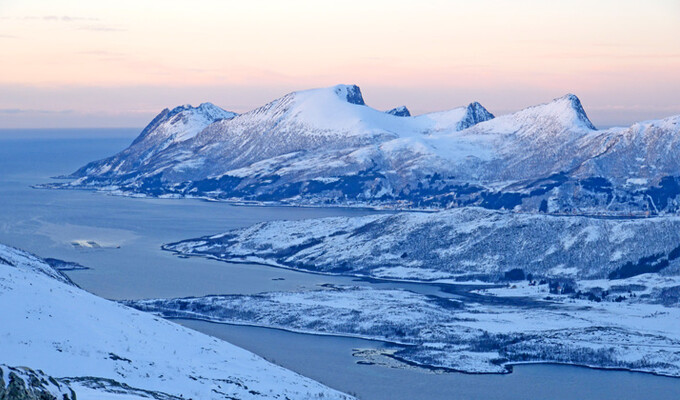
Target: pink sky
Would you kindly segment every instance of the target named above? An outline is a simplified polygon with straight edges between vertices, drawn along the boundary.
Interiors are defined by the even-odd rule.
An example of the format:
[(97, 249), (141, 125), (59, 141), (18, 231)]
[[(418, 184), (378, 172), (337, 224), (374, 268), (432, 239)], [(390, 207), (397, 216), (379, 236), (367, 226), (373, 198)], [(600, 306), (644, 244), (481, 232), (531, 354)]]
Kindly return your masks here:
[(0, 127), (54, 127), (143, 126), (162, 108), (207, 101), (240, 113), (294, 90), (345, 83), (359, 84), (369, 105), (383, 110), (405, 104), (415, 113), (446, 109), (478, 101), (498, 115), (570, 93), (578, 94), (595, 125), (605, 126), (680, 114), (680, 2), (676, 0), (520, 1), (370, 1), (198, 1), (148, 0), (143, 1), (3, 0), (0, 4)]

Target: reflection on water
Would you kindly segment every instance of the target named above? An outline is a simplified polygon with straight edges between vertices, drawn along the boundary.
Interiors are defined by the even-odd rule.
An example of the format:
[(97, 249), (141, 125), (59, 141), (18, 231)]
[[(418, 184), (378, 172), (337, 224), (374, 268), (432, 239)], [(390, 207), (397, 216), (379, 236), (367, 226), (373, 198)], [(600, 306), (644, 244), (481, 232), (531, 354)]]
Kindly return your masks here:
[[(376, 285), (387, 287), (402, 287), (428, 294), (443, 294), (437, 286), (384, 282), (358, 281), (348, 278), (310, 274), (258, 265), (225, 263), (199, 258), (182, 259), (159, 249), (163, 243), (215, 233), (272, 219), (296, 219), (340, 215), (361, 215), (371, 212), (366, 210), (265, 207), (237, 207), (226, 204), (193, 200), (133, 199), (80, 191), (58, 191), (29, 189), (30, 184), (46, 182), (51, 176), (69, 173), (88, 162), (114, 153), (129, 144), (131, 137), (102, 139), (17, 139), (16, 133), (9, 141), (0, 133), (0, 242), (22, 248), (42, 256), (77, 262), (92, 269), (69, 272), (69, 276), (82, 287), (106, 298), (121, 299), (197, 296), (209, 294), (249, 294), (267, 291), (283, 291), (313, 288), (322, 283)], [(262, 328), (221, 325), (195, 321), (181, 321), (184, 325), (227, 340), (263, 356), (279, 364), (341, 390), (356, 393), (365, 399), (564, 399), (617, 398), (680, 399), (680, 380), (626, 372), (609, 372), (573, 367), (544, 365), (518, 366), (512, 375), (433, 374), (423, 370), (389, 368), (357, 364), (351, 352), (356, 348), (383, 348), (383, 343), (356, 339), (304, 335)], [(102, 247), (88, 248), (73, 245), (73, 241), (93, 241)]]

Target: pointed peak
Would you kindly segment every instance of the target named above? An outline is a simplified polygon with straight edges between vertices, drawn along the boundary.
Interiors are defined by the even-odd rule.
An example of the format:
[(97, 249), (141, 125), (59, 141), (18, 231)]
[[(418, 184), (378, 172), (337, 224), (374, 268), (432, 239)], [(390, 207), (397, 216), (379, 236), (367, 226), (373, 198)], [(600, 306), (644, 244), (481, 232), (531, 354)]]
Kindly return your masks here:
[(487, 121), (496, 117), (491, 113), (484, 107), (480, 103), (475, 101), (469, 104), (466, 108), (466, 114), (459, 124), (458, 129), (460, 130), (468, 128), (477, 124), (481, 122)]
[(580, 100), (576, 95), (571, 93), (568, 93), (558, 99), (562, 99), (567, 100), (571, 102), (576, 102), (580, 104)]
[(406, 106), (400, 106), (385, 112), (388, 114), (401, 117), (410, 117), (411, 113), (410, 112)]
[(483, 106), (478, 102), (474, 101), (467, 106), (467, 111), (470, 113), (475, 113), (477, 114), (486, 116), (486, 119), (491, 119), (495, 116), (491, 113)]
[(569, 112), (573, 113), (574, 117), (587, 128), (590, 129), (595, 130), (595, 127), (589, 119), (584, 109), (580, 100), (576, 95), (570, 93), (558, 98), (553, 100), (548, 106), (553, 105), (559, 105), (564, 108)]
[(365, 105), (360, 88), (356, 85), (337, 85), (332, 88), (337, 96), (351, 104), (361, 105)]
[(581, 109), (582, 111), (582, 105), (580, 100), (576, 95), (569, 93), (565, 95), (555, 99), (553, 99), (551, 103), (563, 103), (576, 110)]

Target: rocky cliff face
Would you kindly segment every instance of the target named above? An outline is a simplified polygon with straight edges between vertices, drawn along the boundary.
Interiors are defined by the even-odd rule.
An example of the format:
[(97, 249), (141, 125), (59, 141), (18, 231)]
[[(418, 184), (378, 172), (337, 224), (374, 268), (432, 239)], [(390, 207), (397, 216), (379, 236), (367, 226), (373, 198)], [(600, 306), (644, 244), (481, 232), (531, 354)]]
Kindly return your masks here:
[(11, 367), (0, 364), (0, 400), (76, 400), (76, 393), (65, 383), (45, 374), (40, 371), (35, 371), (25, 367), (19, 368)]
[(410, 117), (411, 113), (410, 112), (406, 106), (401, 106), (392, 109), (388, 111), (385, 112), (387, 113), (395, 116), (406, 117)]

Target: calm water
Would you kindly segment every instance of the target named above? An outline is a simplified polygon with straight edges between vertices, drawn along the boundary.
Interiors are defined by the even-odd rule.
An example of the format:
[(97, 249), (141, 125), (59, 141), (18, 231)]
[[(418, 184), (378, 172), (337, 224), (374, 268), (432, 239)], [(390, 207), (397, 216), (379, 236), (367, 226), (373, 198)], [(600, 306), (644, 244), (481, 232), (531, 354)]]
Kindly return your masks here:
[[(181, 259), (160, 250), (160, 244), (250, 225), (257, 222), (276, 219), (294, 219), (341, 215), (364, 215), (368, 210), (265, 207), (237, 207), (226, 204), (191, 200), (167, 200), (123, 198), (82, 191), (31, 190), (31, 184), (47, 182), (51, 176), (69, 173), (89, 161), (112, 154), (128, 145), (135, 130), (77, 131), (41, 131), (0, 131), (0, 242), (22, 248), (42, 256), (78, 262), (92, 269), (68, 273), (74, 281), (91, 292), (112, 299), (191, 296), (313, 288), (322, 283), (370, 285), (347, 278), (309, 274), (257, 265), (225, 263), (197, 258)], [(296, 334), (272, 329), (223, 325), (194, 321), (180, 321), (186, 326), (232, 342), (286, 367), (338, 389), (358, 394), (363, 399), (639, 399), (680, 399), (680, 379), (665, 378), (644, 374), (550, 365), (517, 366), (513, 374), (502, 376), (495, 375), (437, 374), (415, 369), (397, 369), (358, 364), (352, 354), (353, 348), (382, 348), (382, 343), (364, 340)], [(405, 287), (425, 293), (441, 293), (436, 286), (386, 283), (383, 285)], [(92, 240), (102, 245), (99, 249), (77, 249), (71, 243), (77, 240)]]
[(243, 326), (227, 326), (199, 321), (180, 320), (181, 324), (220, 338), (259, 354), (264, 354), (271, 361), (343, 391), (357, 394), (361, 399), (390, 399), (394, 400), (433, 399), (527, 400), (574, 399), (680, 399), (680, 380), (638, 373), (619, 371), (607, 371), (560, 365), (515, 365), (513, 374), (501, 375), (477, 375), (454, 373), (432, 373), (420, 370), (387, 368), (379, 366), (356, 364), (356, 359), (351, 355), (353, 349), (370, 348), (381, 348), (385, 345), (372, 341), (350, 338), (314, 336), (264, 328)]
[[(195, 200), (147, 199), (124, 198), (84, 191), (32, 190), (29, 185), (49, 181), (50, 176), (69, 173), (90, 160), (107, 155), (126, 146), (131, 140), (118, 138), (93, 140), (74, 139), (62, 140), (37, 139), (21, 140), (0, 140), (0, 242), (24, 249), (44, 257), (51, 257), (78, 262), (93, 269), (69, 273), (74, 281), (91, 292), (110, 299), (192, 296), (220, 293), (256, 293), (269, 290), (289, 290), (311, 288), (328, 281), (327, 277), (250, 264), (229, 264), (197, 258), (186, 261), (160, 249), (161, 244), (250, 225), (258, 222), (276, 219), (295, 219), (343, 215), (361, 215), (370, 212), (366, 210), (277, 207), (236, 207), (227, 204)], [(101, 244), (103, 248), (93, 249), (74, 248), (72, 241), (91, 240)], [(336, 283), (353, 283), (350, 278), (334, 278)]]

